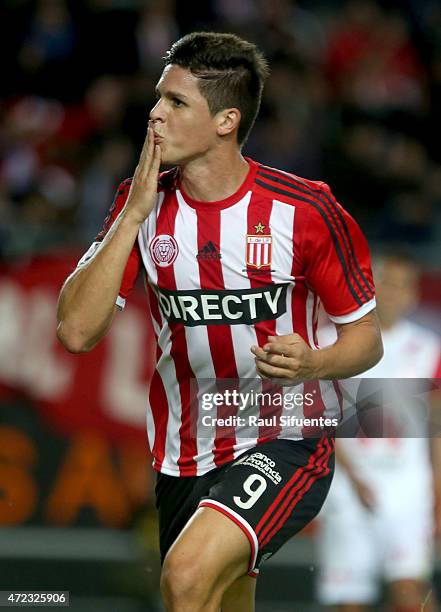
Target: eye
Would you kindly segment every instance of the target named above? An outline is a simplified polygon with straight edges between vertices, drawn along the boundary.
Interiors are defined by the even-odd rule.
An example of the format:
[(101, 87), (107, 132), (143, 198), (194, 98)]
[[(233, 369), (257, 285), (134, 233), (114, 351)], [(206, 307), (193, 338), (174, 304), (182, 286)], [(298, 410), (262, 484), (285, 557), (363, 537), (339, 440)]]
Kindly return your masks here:
[(185, 106), (184, 102), (178, 98), (173, 96), (172, 101), (175, 107), (180, 107)]

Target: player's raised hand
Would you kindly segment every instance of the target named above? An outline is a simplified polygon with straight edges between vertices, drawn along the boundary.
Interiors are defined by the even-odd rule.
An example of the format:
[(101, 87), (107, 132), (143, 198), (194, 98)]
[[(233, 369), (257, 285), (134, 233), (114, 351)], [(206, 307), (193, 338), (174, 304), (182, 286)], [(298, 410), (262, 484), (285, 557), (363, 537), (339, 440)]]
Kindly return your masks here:
[(283, 336), (268, 336), (268, 342), (262, 347), (252, 346), (251, 350), (255, 357), (257, 371), (262, 377), (267, 378), (286, 379), (287, 381), (301, 381), (319, 378), (319, 351), (315, 351), (310, 348), (299, 334), (295, 333)]
[(132, 181), (126, 205), (126, 210), (130, 212), (138, 223), (142, 223), (150, 213), (155, 205), (157, 194), (157, 184), (159, 171), (161, 160), (161, 150), (159, 145), (154, 143), (154, 137), (152, 125), (149, 123), (146, 136), (139, 160)]

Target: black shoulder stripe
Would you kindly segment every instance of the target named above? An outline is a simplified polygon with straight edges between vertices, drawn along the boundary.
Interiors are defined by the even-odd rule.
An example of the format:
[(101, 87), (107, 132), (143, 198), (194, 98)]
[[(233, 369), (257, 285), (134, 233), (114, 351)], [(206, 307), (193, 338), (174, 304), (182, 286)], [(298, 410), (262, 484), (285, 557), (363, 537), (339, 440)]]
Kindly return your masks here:
[[(365, 298), (370, 300), (373, 296), (373, 291), (365, 275), (359, 265), (358, 260), (355, 255), (354, 247), (344, 218), (336, 203), (333, 202), (326, 193), (314, 190), (305, 184), (293, 178), (289, 180), (287, 176), (275, 170), (274, 171), (278, 175), (277, 177), (259, 170), (258, 175), (269, 179), (273, 181), (290, 187), (317, 199), (321, 202), (328, 212), (331, 217), (333, 217), (336, 222), (337, 229), (344, 247), (347, 257), (351, 274), (359, 290)], [(354, 269), (354, 265), (365, 287), (362, 286)], [(335, 216), (337, 216), (344, 231), (342, 231)], [(281, 174), (284, 178), (278, 178)], [(299, 184), (304, 186), (305, 188), (300, 187)], [(365, 288), (369, 296), (368, 298)], [(325, 200), (321, 197), (324, 196)]]
[(339, 208), (333, 198), (324, 192), (323, 194), (326, 199), (330, 204), (332, 208), (336, 213), (340, 221), (342, 226), (349, 245), (350, 252), (360, 277), (372, 298), (375, 295), (365, 275), (361, 269), (357, 257), (355, 256), (355, 252), (352, 240), (345, 220)]
[[(311, 205), (319, 212), (328, 228), (339, 260), (349, 289), (352, 295), (359, 306), (363, 306), (363, 301), (361, 300), (352, 283), (349, 275), (347, 263), (343, 255), (340, 244), (334, 229), (330, 223), (325, 213), (322, 209), (319, 204), (308, 198), (303, 197), (299, 195), (291, 193), (286, 190), (270, 185), (256, 178), (255, 182), (259, 185), (267, 189), (270, 189), (282, 195), (288, 196), (292, 198), (304, 201)], [(367, 295), (365, 300), (368, 300)]]

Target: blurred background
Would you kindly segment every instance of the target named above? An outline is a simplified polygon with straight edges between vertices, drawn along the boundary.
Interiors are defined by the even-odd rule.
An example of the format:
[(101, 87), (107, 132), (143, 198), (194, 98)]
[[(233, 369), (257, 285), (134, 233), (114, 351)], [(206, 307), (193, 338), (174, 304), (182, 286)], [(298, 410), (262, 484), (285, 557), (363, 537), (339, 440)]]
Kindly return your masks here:
[[(3, 0), (0, 6), (0, 45), (2, 56), (0, 116), (0, 526), (0, 589), (70, 589), (73, 610), (158, 611), (158, 566), (152, 474), (144, 430), (146, 396), (151, 368), (151, 335), (141, 287), (102, 344), (91, 355), (71, 356), (55, 340), (55, 305), (61, 283), (99, 231), (119, 181), (132, 175), (145, 135), (149, 109), (154, 105), (154, 86), (161, 72), (161, 57), (177, 37), (197, 29), (235, 32), (258, 44), (272, 64), (260, 116), (244, 152), (262, 162), (311, 179), (325, 180), (365, 231), (373, 249), (402, 245), (422, 264), (422, 304), (414, 318), (441, 332), (441, 150), (439, 146), (441, 93), (441, 3), (437, 0), (302, 0), (194, 0), (190, 3), (167, 0)], [(263, 570), (258, 589), (258, 611), (320, 610), (314, 599), (315, 562), (312, 529), (287, 546)]]

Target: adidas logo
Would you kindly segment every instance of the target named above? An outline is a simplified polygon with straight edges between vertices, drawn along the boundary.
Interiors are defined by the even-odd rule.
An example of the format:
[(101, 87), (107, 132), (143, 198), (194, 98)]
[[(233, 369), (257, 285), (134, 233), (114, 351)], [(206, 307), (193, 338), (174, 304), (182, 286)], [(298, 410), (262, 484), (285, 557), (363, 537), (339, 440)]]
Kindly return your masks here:
[(198, 252), (197, 259), (208, 260), (218, 260), (222, 258), (222, 255), (218, 251), (216, 247), (212, 241), (208, 241)]

